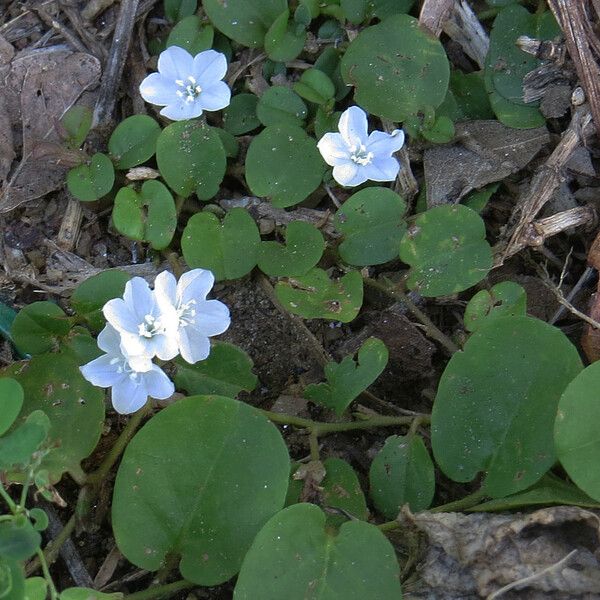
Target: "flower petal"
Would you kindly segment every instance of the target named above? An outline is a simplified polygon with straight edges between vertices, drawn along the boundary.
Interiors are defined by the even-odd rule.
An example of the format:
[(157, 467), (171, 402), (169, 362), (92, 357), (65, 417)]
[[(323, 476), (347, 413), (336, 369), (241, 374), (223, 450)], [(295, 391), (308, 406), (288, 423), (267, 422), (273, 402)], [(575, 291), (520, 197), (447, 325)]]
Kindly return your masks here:
[(142, 337), (136, 332), (121, 331), (121, 342), (120, 346), (122, 355), (128, 359), (131, 357), (145, 356), (151, 359), (155, 354), (149, 342), (152, 338), (146, 338)]
[(335, 166), (345, 164), (350, 160), (350, 155), (349, 148), (341, 134), (328, 132), (324, 134), (322, 138), (318, 142), (317, 146), (323, 158), (328, 165)]
[(97, 344), (100, 349), (105, 352), (116, 356), (120, 354), (120, 334), (108, 323), (99, 334), (97, 340)]
[(211, 49), (198, 53), (193, 60), (193, 75), (198, 85), (202, 88), (209, 87), (216, 82), (223, 79), (227, 71), (227, 60), (224, 54)]
[(151, 370), (154, 366), (151, 360), (152, 359), (145, 355), (138, 355), (136, 356), (131, 356), (125, 357), (128, 363), (130, 368), (134, 371), (138, 373), (145, 373)]
[(124, 378), (118, 383), (112, 387), (112, 404), (116, 411), (121, 414), (129, 414), (135, 412), (141, 408), (146, 404), (148, 397), (146, 387), (138, 377), (134, 379), (128, 376)]
[(208, 337), (218, 335), (226, 331), (229, 326), (231, 321), (228, 306), (217, 300), (208, 300), (210, 301), (199, 302), (196, 306), (196, 314), (193, 322), (190, 326)]
[(343, 112), (339, 120), (338, 128), (345, 142), (350, 146), (359, 146), (367, 143), (368, 135), (368, 124), (366, 112), (357, 106), (352, 106)]
[(155, 309), (155, 297), (148, 283), (142, 277), (134, 277), (126, 283), (123, 299), (130, 309), (138, 319), (138, 324), (143, 322), (145, 315), (152, 315)]
[(367, 151), (371, 152), (377, 157), (386, 157), (401, 149), (404, 144), (405, 135), (403, 131), (397, 128), (391, 135), (381, 131), (374, 131), (369, 135), (367, 144), (366, 145)]
[(166, 335), (156, 335), (151, 338), (150, 345), (153, 351), (153, 354), (162, 360), (172, 360), (179, 352), (176, 330), (176, 328), (172, 328)]
[(227, 84), (222, 81), (218, 81), (203, 89), (198, 96), (196, 101), (204, 110), (211, 111), (215, 111), (220, 110), (226, 107), (230, 104), (231, 95), (231, 91)]
[(178, 304), (184, 304), (192, 300), (196, 300), (196, 302), (204, 301), (214, 284), (215, 279), (213, 274), (210, 270), (198, 269), (194, 269), (181, 275), (177, 287)]
[(142, 375), (144, 386), (149, 396), (156, 399), (164, 399), (168, 398), (173, 394), (175, 390), (173, 382), (169, 378), (159, 366), (153, 365), (153, 369)]
[(374, 158), (371, 163), (363, 167), (362, 172), (367, 179), (374, 181), (391, 181), (395, 180), (400, 168), (399, 162), (394, 157), (382, 157), (378, 158)]
[(102, 311), (109, 324), (120, 333), (127, 332), (137, 332), (140, 321), (136, 315), (122, 298), (116, 298), (107, 302), (103, 307)]
[(154, 284), (154, 291), (156, 300), (162, 311), (167, 310), (169, 306), (175, 307), (177, 303), (177, 282), (174, 276), (169, 271), (163, 271), (156, 276)]
[(169, 104), (178, 99), (176, 92), (180, 89), (172, 79), (168, 79), (163, 75), (159, 73), (152, 73), (145, 78), (141, 83), (139, 89), (141, 96), (145, 101), (155, 105), (164, 106)]
[(206, 359), (210, 353), (210, 342), (207, 336), (194, 328), (190, 325), (180, 328), (178, 336), (179, 338), (179, 347), (180, 353), (183, 359), (190, 364), (194, 364), (199, 361)]
[(119, 362), (115, 362), (115, 357), (109, 354), (105, 354), (80, 367), (80, 370), (84, 378), (95, 386), (106, 388), (115, 385), (119, 380), (123, 378), (124, 374), (118, 370)]
[(160, 114), (172, 120), (177, 121), (195, 118), (201, 115), (203, 111), (202, 107), (199, 102), (200, 95), (195, 101), (189, 102), (183, 99), (167, 106), (160, 111)]
[(364, 167), (350, 161), (348, 163), (341, 165), (334, 166), (333, 171), (333, 178), (341, 185), (349, 187), (353, 187), (365, 182), (368, 178), (363, 174)]
[(159, 55), (158, 64), (158, 70), (165, 78), (172, 79), (174, 83), (177, 80), (185, 80), (192, 75), (194, 60), (191, 54), (182, 48), (177, 46), (170, 46)]

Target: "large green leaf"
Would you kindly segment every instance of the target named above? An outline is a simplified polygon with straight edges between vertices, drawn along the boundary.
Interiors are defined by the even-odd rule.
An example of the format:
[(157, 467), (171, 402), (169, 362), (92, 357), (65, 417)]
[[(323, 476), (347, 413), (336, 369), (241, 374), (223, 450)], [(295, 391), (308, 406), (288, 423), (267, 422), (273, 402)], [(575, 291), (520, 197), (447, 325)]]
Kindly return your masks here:
[(155, 154), (157, 139), (162, 129), (154, 119), (147, 115), (133, 115), (122, 121), (115, 129), (109, 139), (108, 148), (117, 168), (126, 169), (139, 165), (151, 158)]
[(0, 523), (0, 556), (15, 560), (27, 560), (33, 555), (40, 546), (41, 540), (41, 534), (35, 530), (30, 522), (24, 515), (20, 516), (12, 520)]
[(54, 348), (57, 344), (57, 339), (68, 334), (71, 325), (63, 310), (53, 302), (47, 301), (39, 301), (26, 305), (16, 316), (11, 328), (11, 335), (16, 345), (21, 352), (28, 354), (41, 354)]
[(29, 414), (24, 423), (22, 423), (12, 431), (0, 438), (0, 470), (8, 470), (12, 467), (25, 467), (31, 463), (32, 456), (38, 449), (47, 436), (50, 428), (50, 423), (48, 418), (45, 413), (40, 410), (36, 410)]
[(441, 377), (432, 413), (432, 447), (437, 464), (448, 477), (459, 482), (471, 481), (481, 472), (485, 472), (484, 489), (488, 495), (497, 498), (521, 491), (536, 482), (556, 461), (553, 437), (553, 428), (559, 398), (568, 384), (583, 369), (577, 350), (560, 330), (534, 318), (508, 316), (493, 320), (473, 334), (462, 351), (454, 354)]
[(179, 567), (184, 578), (200, 585), (211, 586), (226, 581), (236, 574), (253, 539), (267, 519), (284, 506), (290, 466), (287, 449), (277, 429), (254, 408), (232, 399), (218, 396), (193, 396), (171, 405), (156, 415), (138, 432), (125, 451), (116, 479), (112, 507), (112, 524), (117, 544), (127, 559), (141, 568), (153, 571), (161, 568), (167, 556), (181, 556)]
[(326, 473), (325, 477), (321, 483), (322, 491), (322, 505), (330, 509), (338, 509), (345, 514), (337, 514), (331, 510), (327, 518), (327, 522), (332, 525), (339, 526), (346, 522), (350, 517), (365, 521), (368, 517), (368, 510), (365, 497), (360, 485), (358, 477), (351, 465), (339, 458), (331, 457), (322, 462)]
[(24, 394), (22, 387), (16, 380), (4, 377), (0, 379), (0, 435), (3, 435), (13, 424), (21, 410), (23, 404)]
[(358, 520), (345, 523), (337, 533), (327, 528), (325, 514), (317, 506), (309, 504), (296, 504), (285, 509), (270, 519), (256, 537), (244, 561), (234, 592), (234, 600), (364, 600), (368, 599), (387, 600), (401, 600), (402, 594), (399, 579), (399, 568), (393, 548), (387, 539), (375, 526)]

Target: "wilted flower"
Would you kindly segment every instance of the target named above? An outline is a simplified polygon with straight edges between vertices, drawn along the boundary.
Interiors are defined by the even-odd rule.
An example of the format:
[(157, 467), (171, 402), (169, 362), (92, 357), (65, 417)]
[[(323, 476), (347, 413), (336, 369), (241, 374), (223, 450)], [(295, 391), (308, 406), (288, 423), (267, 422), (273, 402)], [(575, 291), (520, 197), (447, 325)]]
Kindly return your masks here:
[(208, 357), (210, 350), (210, 342), (209, 337), (223, 333), (230, 326), (230, 317), (228, 307), (218, 300), (205, 300), (214, 283), (214, 276), (210, 271), (201, 269), (194, 269), (183, 274), (177, 283), (172, 273), (165, 271), (157, 276), (155, 282), (155, 293), (158, 305), (162, 307), (166, 313), (172, 308), (176, 310), (178, 318), (178, 327), (176, 333), (177, 344), (181, 355), (188, 363), (195, 363)]
[(222, 109), (229, 105), (232, 92), (223, 80), (227, 70), (227, 63), (225, 55), (214, 50), (208, 50), (201, 52), (194, 57), (184, 49), (173, 45), (161, 53), (158, 60), (158, 73), (153, 73), (146, 77), (140, 85), (140, 93), (144, 100), (155, 105), (164, 106), (160, 114), (173, 120), (184, 120), (200, 116), (204, 110), (213, 111)]
[(85, 379), (97, 387), (112, 388), (112, 403), (116, 411), (122, 414), (127, 414), (135, 412), (145, 405), (149, 396), (157, 399), (166, 399), (174, 393), (174, 385), (165, 373), (147, 357), (138, 357), (136, 369), (132, 367), (130, 358), (125, 355), (121, 346), (121, 339), (117, 331), (108, 324), (100, 333), (97, 340), (99, 348), (107, 353), (79, 368)]
[(333, 167), (333, 177), (341, 185), (352, 187), (359, 185), (368, 180), (377, 181), (393, 181), (396, 177), (400, 168), (399, 162), (391, 155), (403, 147), (404, 141), (404, 133), (401, 129), (394, 130), (391, 135), (381, 131), (374, 131), (368, 135), (368, 125), (366, 113), (359, 106), (352, 106), (342, 113), (338, 127), (340, 133), (326, 133), (318, 143), (318, 148), (326, 163)]

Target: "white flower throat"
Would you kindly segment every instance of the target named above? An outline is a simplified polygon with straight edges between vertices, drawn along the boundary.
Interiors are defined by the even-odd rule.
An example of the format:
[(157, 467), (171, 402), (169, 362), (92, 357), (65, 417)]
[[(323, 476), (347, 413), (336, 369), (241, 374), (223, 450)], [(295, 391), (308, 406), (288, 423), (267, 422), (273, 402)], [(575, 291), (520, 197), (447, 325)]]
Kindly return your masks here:
[(186, 80), (176, 80), (175, 83), (182, 89), (176, 90), (177, 97), (178, 96), (185, 99), (186, 102), (192, 102), (199, 96), (202, 91), (201, 85), (197, 85), (196, 79), (190, 75)]
[(144, 316), (144, 321), (138, 325), (138, 334), (142, 337), (147, 338), (151, 338), (156, 335), (162, 334), (165, 332), (165, 328), (162, 324), (160, 320), (150, 314)]
[(371, 163), (374, 156), (373, 152), (368, 152), (364, 143), (359, 145), (354, 145), (350, 147), (350, 159), (355, 163), (360, 165), (365, 166)]
[(115, 357), (110, 360), (110, 365), (117, 365), (117, 373), (126, 373), (131, 381), (138, 381), (138, 372), (134, 371), (129, 364), (127, 360), (122, 357)]
[(181, 305), (178, 307), (179, 326), (184, 327), (195, 322), (196, 310), (195, 306), (197, 301), (193, 299)]

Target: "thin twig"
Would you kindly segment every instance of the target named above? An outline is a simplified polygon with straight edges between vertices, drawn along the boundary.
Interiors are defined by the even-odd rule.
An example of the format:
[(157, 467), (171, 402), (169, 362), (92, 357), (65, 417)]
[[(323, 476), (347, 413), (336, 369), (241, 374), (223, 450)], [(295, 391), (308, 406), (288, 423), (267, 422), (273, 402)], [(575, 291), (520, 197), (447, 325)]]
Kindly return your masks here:
[(70, 30), (67, 26), (61, 23), (50, 15), (43, 7), (33, 7), (32, 9), (38, 16), (43, 23), (61, 35), (65, 40), (69, 44), (77, 51), (82, 52), (87, 52), (87, 49), (84, 45)]

